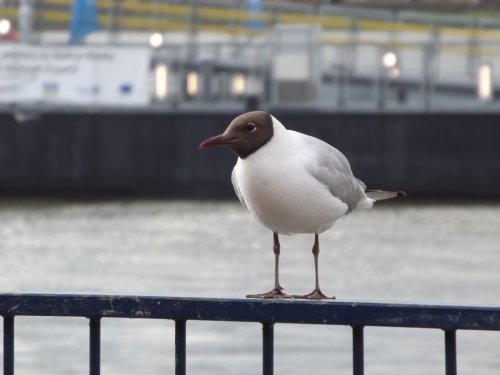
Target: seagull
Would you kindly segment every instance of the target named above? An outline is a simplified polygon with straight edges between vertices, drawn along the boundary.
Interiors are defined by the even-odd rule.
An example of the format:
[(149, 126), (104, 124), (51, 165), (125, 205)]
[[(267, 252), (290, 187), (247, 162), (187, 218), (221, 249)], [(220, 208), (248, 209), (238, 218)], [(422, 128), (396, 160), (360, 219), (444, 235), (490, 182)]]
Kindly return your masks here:
[[(237, 197), (253, 218), (272, 231), (273, 235), (274, 269), (274, 287), (270, 292), (247, 295), (247, 298), (287, 298), (324, 299), (329, 298), (321, 291), (319, 283), (318, 262), (320, 249), (319, 242), (319, 235), (333, 226), (336, 221), (358, 208), (371, 208), (375, 201), (407, 195), (403, 192), (394, 192), (378, 190), (366, 191), (366, 185), (354, 176), (347, 158), (334, 147), (317, 138), (295, 131), (286, 129), (281, 122), (269, 113), (261, 111), (255, 111), (241, 114), (233, 120), (222, 134), (206, 139), (199, 146), (200, 150), (215, 146), (223, 146), (235, 153), (239, 157), (230, 177)], [(304, 295), (287, 295), (279, 282), (279, 264), (280, 248), (279, 235), (302, 234), (300, 233), (314, 234), (314, 243), (312, 249), (315, 273), (315, 288), (311, 293)]]

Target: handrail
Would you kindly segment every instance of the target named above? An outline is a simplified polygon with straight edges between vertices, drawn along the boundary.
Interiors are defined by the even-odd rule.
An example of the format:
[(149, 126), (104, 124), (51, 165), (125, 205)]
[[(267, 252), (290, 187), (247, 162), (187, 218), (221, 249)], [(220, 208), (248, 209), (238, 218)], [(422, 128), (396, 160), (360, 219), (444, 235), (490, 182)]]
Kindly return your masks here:
[(84, 317), (90, 319), (90, 344), (89, 367), (91, 375), (100, 374), (100, 322), (104, 318), (169, 319), (175, 320), (175, 345), (176, 375), (184, 375), (186, 370), (186, 322), (191, 320), (214, 321), (261, 322), (263, 329), (263, 375), (273, 374), (274, 328), (275, 323), (337, 325), (351, 326), (353, 341), (353, 375), (360, 375), (364, 374), (364, 327), (370, 326), (385, 327), (420, 328), (440, 329), (444, 331), (446, 375), (453, 375), (457, 374), (456, 341), (456, 330), (487, 330), (500, 331), (500, 307), (450, 306), (368, 303), (329, 301), (307, 301), (291, 299), (271, 300), (162, 297), (105, 295), (31, 294), (0, 294), (0, 314), (4, 319), (4, 375), (14, 375), (14, 320), (16, 316)]
[(416, 328), (464, 329), (477, 330), (500, 330), (500, 307), (451, 306), (369, 303), (329, 301), (307, 301), (295, 299), (262, 300), (256, 299), (233, 299), (166, 297), (107, 295), (25, 294), (0, 294), (0, 316), (55, 316), (129, 318), (220, 321), (316, 324)]

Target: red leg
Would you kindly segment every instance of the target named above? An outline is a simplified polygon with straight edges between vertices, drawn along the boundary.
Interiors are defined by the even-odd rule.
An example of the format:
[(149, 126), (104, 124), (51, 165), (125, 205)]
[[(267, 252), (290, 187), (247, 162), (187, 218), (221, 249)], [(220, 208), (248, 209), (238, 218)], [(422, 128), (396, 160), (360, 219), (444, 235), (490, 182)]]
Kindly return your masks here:
[(255, 294), (247, 295), (247, 298), (290, 298), (290, 296), (284, 293), (282, 288), (279, 282), (279, 264), (280, 246), (278, 234), (279, 233), (273, 232), (273, 249), (275, 256), (275, 282), (274, 289), (269, 292), (260, 294)]
[(318, 269), (319, 259), (319, 235), (315, 233), (315, 241), (313, 246), (312, 251), (314, 257), (315, 273), (315, 289), (311, 293), (304, 295), (293, 295), (292, 298), (309, 299), (335, 299), (335, 297), (329, 297), (324, 294), (321, 290), (319, 284), (319, 273)]

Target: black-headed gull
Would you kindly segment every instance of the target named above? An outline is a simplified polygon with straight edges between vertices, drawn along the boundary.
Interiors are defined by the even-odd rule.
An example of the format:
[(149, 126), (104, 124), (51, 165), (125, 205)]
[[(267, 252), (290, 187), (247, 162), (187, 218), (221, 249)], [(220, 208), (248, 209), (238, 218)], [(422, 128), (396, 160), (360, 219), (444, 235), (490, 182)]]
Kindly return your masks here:
[(228, 148), (239, 157), (232, 173), (232, 182), (236, 193), (242, 205), (250, 212), (251, 216), (273, 232), (275, 263), (275, 282), (274, 289), (267, 293), (246, 296), (252, 298), (275, 298), (290, 297), (283, 290), (279, 282), (279, 259), (280, 251), (279, 234), (313, 233), (315, 237), (313, 249), (315, 272), (315, 287), (312, 293), (294, 298), (320, 299), (327, 298), (320, 289), (318, 272), (319, 234), (331, 228), (337, 220), (357, 208), (371, 208), (374, 201), (405, 195), (403, 192), (367, 191), (365, 184), (353, 175), (347, 158), (336, 148), (316, 138), (292, 130), (288, 130), (271, 114), (260, 111), (241, 114), (231, 122), (223, 134), (212, 137), (202, 142), (199, 147), (203, 149), (213, 146), (223, 146)]

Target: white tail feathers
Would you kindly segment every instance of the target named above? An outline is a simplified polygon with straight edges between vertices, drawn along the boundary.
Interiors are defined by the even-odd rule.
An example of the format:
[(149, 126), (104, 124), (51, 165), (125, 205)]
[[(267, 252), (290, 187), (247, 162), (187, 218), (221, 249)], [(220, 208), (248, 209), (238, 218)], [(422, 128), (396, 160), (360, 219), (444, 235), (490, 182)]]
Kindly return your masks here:
[(370, 198), (366, 198), (362, 200), (356, 205), (356, 209), (370, 209), (372, 208), (375, 201), (375, 200)]
[(373, 190), (367, 190), (366, 193), (367, 196), (375, 201), (390, 199), (398, 197), (405, 197), (407, 194), (403, 191), (399, 191), (395, 192), (391, 191)]

